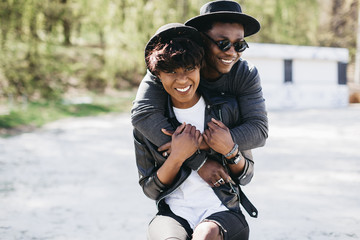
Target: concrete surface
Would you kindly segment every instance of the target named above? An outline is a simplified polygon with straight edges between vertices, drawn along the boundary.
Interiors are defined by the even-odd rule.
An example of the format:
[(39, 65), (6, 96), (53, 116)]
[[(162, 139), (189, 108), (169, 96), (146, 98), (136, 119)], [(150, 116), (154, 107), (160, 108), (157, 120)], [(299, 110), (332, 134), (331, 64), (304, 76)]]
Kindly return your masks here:
[[(0, 138), (0, 239), (9, 240), (13, 239), (86, 240), (98, 239), (111, 240), (144, 240), (147, 224), (156, 212), (154, 202), (144, 196), (137, 182), (137, 172), (135, 164), (130, 119), (127, 114), (61, 120), (50, 124), (37, 131), (8, 138)], [(256, 171), (253, 181), (243, 189), (259, 211), (259, 218), (253, 219), (246, 215), (250, 225), (252, 240), (309, 239), (360, 239), (360, 106), (352, 106), (346, 108), (336, 109), (269, 112), (270, 128), (270, 136), (265, 147), (254, 150)]]

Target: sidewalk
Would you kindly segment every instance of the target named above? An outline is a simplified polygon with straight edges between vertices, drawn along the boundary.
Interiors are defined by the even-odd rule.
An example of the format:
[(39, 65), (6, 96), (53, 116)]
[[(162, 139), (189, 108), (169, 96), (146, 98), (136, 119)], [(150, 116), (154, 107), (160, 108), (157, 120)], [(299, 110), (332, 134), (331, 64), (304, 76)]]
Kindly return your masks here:
[[(107, 240), (123, 239), (128, 240), (144, 240), (147, 225), (156, 211), (154, 202), (144, 196), (137, 182), (137, 173), (133, 151), (132, 132), (129, 114), (87, 118), (69, 119), (53, 122), (38, 131), (0, 140), (0, 239), (9, 239), (90, 240), (94, 239)], [(360, 239), (360, 149), (360, 106), (343, 109), (310, 110), (287, 112), (269, 112), (270, 136), (265, 147), (254, 150), (255, 174), (252, 182), (243, 189), (259, 211), (259, 218), (252, 219), (246, 215), (250, 225), (251, 240), (334, 239), (344, 240), (351, 239)]]

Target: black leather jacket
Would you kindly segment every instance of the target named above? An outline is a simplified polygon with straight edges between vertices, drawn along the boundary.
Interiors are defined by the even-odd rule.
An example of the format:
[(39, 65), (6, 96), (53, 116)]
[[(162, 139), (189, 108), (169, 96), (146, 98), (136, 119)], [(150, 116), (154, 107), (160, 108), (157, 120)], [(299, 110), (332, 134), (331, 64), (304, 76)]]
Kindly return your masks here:
[[(157, 201), (156, 202), (159, 210), (163, 208), (165, 203), (164, 198), (180, 186), (190, 174), (192, 169), (196, 169), (195, 165), (201, 167), (208, 157), (222, 164), (228, 170), (222, 155), (213, 151), (207, 152), (203, 151), (199, 151), (190, 158), (186, 160), (180, 169), (175, 180), (171, 186), (166, 186), (160, 182), (157, 176), (157, 171), (166, 160), (161, 153), (157, 151), (157, 147), (147, 139), (137, 129), (133, 129), (136, 158), (139, 176), (139, 182), (146, 196)], [(243, 193), (239, 185), (247, 185), (251, 180), (254, 173), (254, 164), (252, 154), (250, 150), (240, 151), (245, 158), (246, 162), (244, 170), (240, 176), (236, 177), (230, 175), (236, 184), (236, 185), (229, 183), (213, 188), (214, 192), (226, 207), (230, 210), (240, 212), (240, 202), (252, 218), (257, 216), (257, 210), (250, 202)], [(236, 99), (230, 96), (225, 96), (217, 97), (202, 93), (206, 103), (205, 118), (205, 126), (213, 118), (220, 120), (229, 128), (237, 125), (241, 122), (239, 110)], [(174, 128), (180, 125), (176, 118), (172, 108), (170, 97), (169, 97), (166, 115)]]

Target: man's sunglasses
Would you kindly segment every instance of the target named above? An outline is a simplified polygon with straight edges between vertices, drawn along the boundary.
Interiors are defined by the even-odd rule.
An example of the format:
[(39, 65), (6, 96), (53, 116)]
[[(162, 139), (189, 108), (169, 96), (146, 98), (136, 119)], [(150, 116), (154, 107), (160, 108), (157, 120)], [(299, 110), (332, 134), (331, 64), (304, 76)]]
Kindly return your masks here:
[(217, 45), (220, 50), (224, 52), (228, 51), (233, 45), (236, 52), (241, 52), (245, 51), (246, 48), (250, 48), (245, 40), (240, 40), (234, 43), (227, 39), (218, 41), (216, 41), (209, 36), (207, 34), (203, 33), (206, 37), (216, 45)]

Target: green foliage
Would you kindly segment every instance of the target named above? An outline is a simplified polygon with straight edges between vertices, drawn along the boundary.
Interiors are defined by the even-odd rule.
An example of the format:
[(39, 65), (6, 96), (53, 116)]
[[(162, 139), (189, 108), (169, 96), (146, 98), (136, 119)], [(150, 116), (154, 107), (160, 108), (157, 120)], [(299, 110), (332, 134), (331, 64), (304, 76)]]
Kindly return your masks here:
[[(0, 98), (11, 95), (15, 97), (24, 96), (32, 100), (43, 99), (61, 99), (66, 93), (75, 89), (92, 91), (101, 93), (108, 89), (125, 89), (137, 86), (145, 72), (143, 52), (146, 43), (159, 26), (169, 22), (183, 22), (199, 13), (199, 8), (208, 0), (76, 0), (1, 0), (0, 8)], [(355, 38), (358, 0), (339, 0), (335, 1), (321, 0), (240, 0), (243, 11), (255, 17), (261, 22), (262, 28), (259, 33), (251, 37), (249, 41), (273, 43), (343, 47), (349, 48), (351, 53), (355, 52)]]
[(301, 1), (295, 0), (274, 0), (272, 1), (244, 1), (244, 8), (252, 15), (257, 17), (262, 26), (261, 32), (256, 36), (257, 40), (264, 42), (285, 44), (306, 45), (314, 44), (314, 40), (313, 37), (316, 36), (316, 29), (318, 25), (318, 19), (319, 15), (318, 2), (317, 0), (305, 0)]
[(0, 115), (0, 128), (12, 128), (17, 127), (23, 125), (30, 125), (38, 127), (44, 124), (61, 118), (68, 117), (79, 117), (92, 115), (96, 115), (113, 111), (111, 107), (94, 104), (88, 104), (66, 105), (61, 104), (57, 103), (52, 103), (34, 102), (29, 104), (28, 108), (26, 110), (20, 109), (16, 110), (12, 110), (9, 114), (5, 115)]
[(79, 103), (81, 104), (68, 103), (61, 101), (40, 101), (25, 103), (19, 103), (12, 107), (8, 114), (0, 114), (0, 134), (6, 132), (6, 129), (17, 128), (25, 125), (37, 127), (41, 126), (48, 122), (68, 117), (76, 117), (91, 116), (113, 112), (127, 112), (130, 110), (135, 92), (121, 92), (111, 96), (98, 95), (93, 97), (93, 103)]

